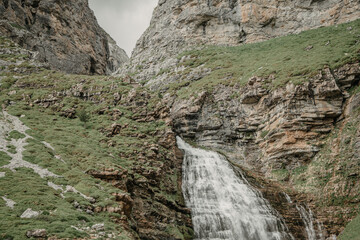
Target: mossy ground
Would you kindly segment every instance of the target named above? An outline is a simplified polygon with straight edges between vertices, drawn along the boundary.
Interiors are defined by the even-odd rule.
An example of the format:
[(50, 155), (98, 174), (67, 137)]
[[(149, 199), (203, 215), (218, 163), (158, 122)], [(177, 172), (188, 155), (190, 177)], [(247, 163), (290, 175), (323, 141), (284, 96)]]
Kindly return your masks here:
[(292, 82), (295, 84), (300, 84), (306, 81), (316, 74), (326, 66), (334, 69), (348, 63), (355, 62), (360, 59), (360, 44), (359, 40), (360, 28), (360, 19), (356, 21), (335, 26), (327, 27), (306, 31), (298, 34), (281, 37), (262, 42), (233, 47), (223, 46), (216, 46), (204, 47), (200, 50), (187, 51), (178, 56), (180, 60), (183, 56), (191, 57), (179, 64), (186, 67), (183, 74), (185, 75), (194, 68), (201, 66), (212, 70), (210, 74), (196, 81), (182, 80), (170, 85), (168, 88), (182, 98), (186, 98), (204, 90), (211, 91), (219, 84), (228, 85), (245, 85), (251, 77), (255, 76), (262, 77), (274, 76), (274, 78), (265, 83), (264, 87), (271, 89), (282, 86), (288, 82)]

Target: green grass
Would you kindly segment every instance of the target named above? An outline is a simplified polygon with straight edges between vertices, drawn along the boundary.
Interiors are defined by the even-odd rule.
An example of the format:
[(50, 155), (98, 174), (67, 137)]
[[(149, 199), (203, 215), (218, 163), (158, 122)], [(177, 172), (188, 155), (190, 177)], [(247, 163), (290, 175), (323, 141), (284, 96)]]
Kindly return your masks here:
[(277, 169), (279, 170), (274, 170), (271, 172), (273, 177), (276, 179), (274, 180), (280, 181), (284, 181), (289, 178), (290, 174), (288, 170), (286, 169)]
[[(204, 90), (211, 91), (219, 84), (230, 85), (239, 84), (244, 86), (252, 76), (266, 77), (273, 75), (275, 79), (265, 81), (263, 85), (268, 88), (275, 88), (283, 85), (289, 82), (296, 84), (300, 84), (308, 80), (320, 70), (327, 66), (334, 69), (348, 63), (359, 61), (359, 57), (360, 45), (358, 39), (360, 32), (360, 19), (356, 21), (336, 26), (324, 27), (318, 29), (306, 31), (299, 34), (281, 37), (264, 42), (243, 45), (235, 47), (219, 46), (214, 46), (206, 47), (201, 50), (188, 51), (181, 54), (179, 59), (183, 56), (191, 56), (191, 58), (180, 64), (188, 67), (184, 74), (190, 71), (189, 68), (193, 68), (204, 65), (204, 67), (212, 69), (212, 73), (199, 80), (192, 82), (187, 81), (177, 82), (169, 86), (170, 90), (177, 91), (178, 96), (184, 98), (188, 97)], [(309, 46), (313, 46), (312, 50), (305, 50)], [(352, 26), (352, 30), (347, 29)]]
[[(34, 229), (45, 228), (50, 236), (56, 236), (60, 238), (87, 237), (86, 233), (75, 230), (70, 226), (77, 226), (81, 225), (90, 227), (94, 224), (104, 222), (109, 231), (120, 228), (114, 223), (107, 221), (107, 216), (103, 214), (93, 216), (79, 211), (72, 206), (72, 202), (64, 200), (60, 196), (60, 192), (53, 189), (47, 186), (47, 179), (43, 179), (29, 169), (20, 168), (16, 172), (6, 171), (6, 177), (0, 179), (0, 183), (7, 188), (0, 189), (0, 196), (6, 196), (16, 202), (14, 210), (12, 210), (2, 204), (0, 206), (0, 217), (1, 215), (0, 233), (4, 235), (8, 235), (20, 240), (24, 238), (26, 231)], [(19, 217), (28, 207), (34, 210), (43, 212), (39, 217), (31, 219), (23, 219)], [(66, 197), (73, 195), (73, 199), (79, 198), (75, 193), (68, 193)]]
[(0, 151), (0, 167), (5, 165), (8, 164), (11, 159), (11, 157), (6, 153), (2, 151)]
[[(122, 216), (117, 214), (103, 213), (91, 215), (78, 212), (73, 206), (75, 200), (84, 208), (91, 205), (101, 207), (114, 206), (118, 205), (111, 193), (124, 193), (121, 189), (115, 187), (111, 184), (94, 178), (86, 173), (92, 169), (101, 170), (110, 168), (128, 171), (129, 182), (137, 177), (146, 178), (133, 171), (133, 167), (140, 167), (145, 170), (149, 169), (157, 171), (168, 156), (172, 154), (170, 150), (159, 147), (159, 158), (149, 161), (139, 162), (138, 158), (140, 153), (147, 159), (153, 152), (143, 144), (157, 144), (159, 139), (157, 134), (167, 128), (164, 122), (156, 119), (147, 121), (141, 119), (144, 111), (151, 112), (161, 99), (156, 93), (150, 93), (144, 88), (140, 87), (136, 88), (137, 95), (134, 100), (129, 102), (126, 97), (134, 87), (115, 77), (70, 75), (53, 71), (34, 68), (25, 73), (18, 74), (22, 78), (15, 78), (9, 73), (1, 73), (5, 78), (0, 87), (0, 103), (6, 105), (10, 102), (17, 103), (6, 107), (9, 113), (16, 116), (25, 115), (21, 119), (25, 125), (32, 128), (26, 133), (33, 137), (27, 140), (28, 144), (23, 152), (24, 160), (38, 165), (62, 177), (50, 179), (57, 185), (71, 185), (84, 194), (97, 200), (94, 204), (74, 193), (65, 193), (65, 199), (60, 198), (60, 193), (47, 186), (47, 179), (42, 179), (31, 171), (27, 169), (20, 170), (13, 174), (7, 170), (6, 177), (0, 179), (1, 186), (5, 186), (0, 192), (0, 196), (6, 195), (17, 203), (13, 213), (10, 209), (5, 207), (0, 210), (1, 227), (0, 232), (21, 239), (28, 229), (40, 228), (46, 228), (49, 234), (64, 238), (72, 238), (85, 236), (69, 226), (81, 223), (85, 226), (90, 226), (101, 221), (109, 228), (109, 232), (124, 233), (119, 239), (128, 239), (124, 230), (113, 221)], [(19, 214), (28, 206), (32, 206), (30, 201), (36, 201), (34, 208), (49, 213), (32, 221), (18, 219)], [(182, 201), (181, 191), (168, 191), (165, 185), (152, 186), (150, 190), (172, 201)], [(41, 100), (46, 99), (54, 92), (74, 92), (68, 96), (57, 96), (57, 102), (47, 107), (41, 105)], [(26, 174), (24, 181), (31, 187), (31, 191), (25, 192), (26, 185), (15, 187), (14, 184), (19, 182), (18, 173)], [(177, 179), (180, 173), (175, 171), (173, 176), (165, 179), (167, 186), (172, 185), (177, 190)], [(174, 231), (170, 234), (187, 234), (188, 228), (173, 223)], [(114, 123), (124, 126), (119, 133), (113, 136), (108, 136)], [(76, 87), (81, 81), (83, 90), (88, 93), (89, 97), (76, 96)], [(90, 116), (85, 126), (77, 116), (83, 109)], [(67, 109), (72, 109), (76, 111), (75, 118), (71, 119), (60, 115)], [(8, 139), (18, 139), (24, 137), (19, 133), (14, 131), (9, 133)], [(114, 98), (115, 93), (124, 96), (121, 101), (116, 102)], [(49, 142), (56, 151), (46, 147), (41, 141)], [(115, 117), (115, 112), (121, 112), (121, 116)], [(60, 156), (66, 163), (57, 159), (56, 155)], [(16, 93), (11, 95), (7, 94), (15, 89)], [(148, 100), (143, 96), (153, 94)], [(51, 212), (56, 211), (56, 215), (52, 216)], [(4, 165), (9, 161), (4, 161), (0, 163)], [(150, 197), (146, 201), (155, 201)], [(88, 219), (85, 223), (80, 219)]]
[(360, 240), (360, 215), (359, 215), (349, 223), (339, 237), (340, 239), (341, 240)]
[(9, 134), (9, 137), (12, 139), (18, 140), (19, 139), (25, 138), (25, 135), (15, 130), (13, 132), (12, 130)]
[(17, 150), (16, 152), (16, 147), (13, 145), (10, 144), (6, 146), (7, 148), (7, 150), (9, 153), (16, 154)]

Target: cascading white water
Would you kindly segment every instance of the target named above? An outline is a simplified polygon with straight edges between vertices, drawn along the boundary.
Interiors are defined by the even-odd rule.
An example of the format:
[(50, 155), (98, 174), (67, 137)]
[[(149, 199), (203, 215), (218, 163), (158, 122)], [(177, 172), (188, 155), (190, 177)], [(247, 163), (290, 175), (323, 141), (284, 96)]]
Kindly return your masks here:
[(185, 154), (183, 166), (183, 191), (186, 204), (191, 210), (195, 234), (195, 238), (201, 240), (215, 239), (240, 240), (274, 240), (293, 239), (292, 235), (286, 232), (286, 228), (280, 219), (275, 216), (276, 211), (272, 209), (266, 200), (262, 198), (260, 193), (252, 188), (241, 174), (238, 174), (224, 157), (218, 153), (195, 148), (186, 143), (179, 137), (177, 137), (178, 147), (183, 150)]
[[(306, 209), (304, 206), (300, 205), (300, 206), (296, 204), (296, 206), (295, 206), (299, 213), (305, 226), (305, 230), (307, 235), (307, 240), (323, 240), (325, 239), (322, 233), (322, 228), (323, 230), (322, 224), (318, 220), (317, 223), (318, 228), (317, 233), (314, 227), (314, 219), (313, 214), (310, 208)], [(290, 196), (285, 193), (284, 194), (286, 198), (289, 203), (293, 203), (293, 202), (290, 197)]]
[(317, 239), (316, 232), (314, 226), (313, 215), (311, 210), (307, 211), (303, 206), (300, 206), (296, 205), (296, 208), (299, 212), (302, 218), (305, 225), (306, 232), (307, 234), (308, 240), (315, 240)]

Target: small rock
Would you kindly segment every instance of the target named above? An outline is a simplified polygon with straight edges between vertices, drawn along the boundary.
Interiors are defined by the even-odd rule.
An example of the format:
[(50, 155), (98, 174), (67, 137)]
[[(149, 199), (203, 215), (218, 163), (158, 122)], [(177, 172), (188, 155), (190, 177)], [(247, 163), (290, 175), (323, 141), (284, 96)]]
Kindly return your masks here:
[(87, 214), (93, 215), (94, 213), (94, 212), (88, 209), (86, 211)]
[(74, 201), (73, 205), (76, 209), (77, 208), (81, 205), (76, 201)]
[(40, 215), (41, 212), (35, 211), (34, 211), (30, 208), (29, 208), (19, 217), (22, 218), (34, 218)]
[(314, 48), (312, 47), (314, 46), (310, 45), (306, 47), (305, 50), (308, 51)]
[(0, 178), (5, 177), (5, 174), (7, 173), (3, 172), (0, 172)]
[(16, 202), (12, 200), (5, 197), (2, 197), (2, 199), (6, 202), (6, 206), (7, 206), (12, 209), (13, 209), (15, 204), (16, 204)]
[(101, 224), (96, 224), (92, 226), (92, 229), (96, 231), (104, 231), (105, 229), (104, 223), (99, 223)]
[(27, 231), (26, 236), (29, 238), (45, 238), (47, 235), (47, 231), (44, 229), (37, 229), (35, 230), (31, 230)]

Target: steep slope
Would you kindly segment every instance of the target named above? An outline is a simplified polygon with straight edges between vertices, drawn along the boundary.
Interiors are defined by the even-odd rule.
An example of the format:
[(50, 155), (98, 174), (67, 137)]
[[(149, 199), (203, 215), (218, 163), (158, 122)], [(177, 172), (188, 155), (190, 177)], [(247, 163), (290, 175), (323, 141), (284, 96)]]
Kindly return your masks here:
[[(234, 47), (212, 46), (185, 52), (177, 56), (177, 64), (161, 71), (147, 84), (154, 90), (158, 90), (169, 108), (173, 123), (172, 127), (176, 133), (201, 146), (217, 150), (227, 156), (229, 160), (246, 171), (255, 182), (260, 181), (257, 186), (284, 217), (291, 229), (296, 232), (294, 227), (301, 225), (293, 212), (283, 201), (285, 197), (282, 192), (287, 192), (293, 200), (288, 205), (308, 205), (315, 213), (324, 226), (323, 236), (339, 235), (345, 225), (359, 213), (359, 162), (356, 145), (357, 141), (358, 98), (356, 94), (360, 79), (359, 50), (360, 19), (349, 23), (306, 31), (299, 34), (282, 37), (263, 42)], [(148, 70), (137, 67), (137, 73), (140, 77)]]
[(7, 36), (28, 50), (39, 52), (37, 59), (48, 64), (55, 69), (61, 70), (68, 73), (83, 74), (108, 74), (112, 72), (128, 60), (126, 53), (116, 45), (113, 39), (99, 26), (95, 17), (86, 0), (72, 1), (58, 1), (52, 0), (48, 1), (36, 0), (27, 1), (13, 0), (2, 0), (0, 3), (0, 32), (3, 36)]
[[(31, 58), (38, 53), (25, 50), (1, 37), (0, 80), (0, 103), (4, 111), (1, 115), (0, 148), (0, 184), (0, 216), (5, 220), (0, 230), (3, 238), (23, 239), (25, 234), (31, 237), (67, 238), (174, 239), (191, 239), (193, 234), (190, 212), (184, 205), (181, 189), (181, 173), (182, 153), (176, 147), (175, 134), (180, 135), (199, 147), (208, 148), (223, 153), (236, 169), (241, 168), (251, 185), (258, 189), (274, 208), (281, 214), (291, 233), (298, 239), (311, 239), (305, 229), (310, 224), (303, 221), (305, 216), (321, 227), (312, 234), (322, 239), (340, 235), (341, 239), (348, 240), (358, 236), (360, 176), (358, 147), (359, 137), (359, 123), (360, 41), (360, 20), (260, 42), (237, 46), (220, 46), (200, 47), (180, 53), (183, 48), (195, 44), (220, 44), (231, 39), (233, 19), (225, 18), (227, 10), (246, 3), (233, 1), (160, 1), (156, 11), (162, 19), (170, 20), (153, 22), (163, 24), (154, 35), (144, 35), (144, 40), (132, 62), (124, 71), (133, 70), (127, 77), (114, 77), (69, 75), (49, 70)], [(289, 8), (277, 9), (279, 20), (258, 27), (249, 25), (250, 36), (246, 41), (257, 41), (276, 36), (276, 28), (269, 32), (264, 30), (284, 20), (301, 18), (312, 28), (326, 23), (317, 18), (330, 19), (335, 23), (357, 18), (359, 1), (334, 1), (301, 2), (277, 1), (279, 5), (292, 6), (294, 10), (288, 16)], [(178, 22), (170, 7), (175, 3), (195, 12), (184, 27), (180, 20), (174, 29), (171, 20)], [(208, 15), (214, 31), (209, 38), (202, 37), (191, 27), (193, 22)], [(240, 7), (258, 21), (257, 14), (266, 10), (265, 3), (248, 1), (250, 8)], [(278, 30), (280, 35), (303, 29), (299, 24), (292, 29), (289, 24), (286, 31)], [(311, 219), (311, 212), (303, 213), (308, 207), (314, 211), (316, 220)], [(170, 34), (168, 43), (164, 38), (156, 39), (160, 34)], [(327, 18), (326, 14), (332, 6), (334, 11)], [(149, 85), (152, 91), (133, 80)], [(200, 27), (208, 34), (208, 24)], [(16, 184), (25, 178), (26, 185)], [(259, 4), (264, 7), (252, 12)], [(315, 22), (307, 23), (312, 16)], [(316, 16), (306, 6), (312, 7)], [(147, 45), (153, 38), (158, 40)]]
[(337, 0), (328, 1), (298, 0), (294, 1), (262, 0), (238, 1), (232, 0), (228, 1), (222, 0), (161, 0), (154, 12), (150, 26), (138, 41), (131, 60), (130, 70), (135, 73), (141, 67), (144, 74), (137, 74), (138, 81), (151, 80), (153, 76), (165, 69), (176, 64), (175, 56), (189, 46), (212, 45), (236, 45), (267, 40), (276, 37), (300, 32), (309, 29), (337, 24), (357, 19), (359, 17), (360, 3), (356, 0), (341, 1)]
[(158, 104), (159, 100), (157, 94), (149, 92), (138, 84), (126, 79), (103, 76), (70, 75), (46, 69), (31, 58), (34, 54), (5, 39), (0, 37), (0, 101), (2, 109), (0, 116), (0, 204), (0, 239), (24, 239), (25, 235), (52, 239), (149, 239), (192, 239), (192, 226), (189, 211), (184, 205), (181, 190), (181, 172), (182, 156), (176, 147), (175, 136), (168, 125), (168, 107)]

